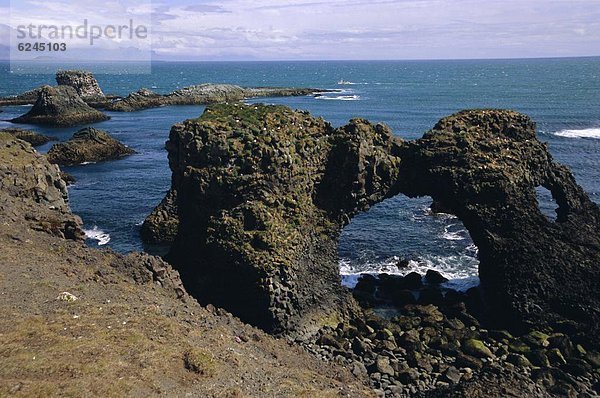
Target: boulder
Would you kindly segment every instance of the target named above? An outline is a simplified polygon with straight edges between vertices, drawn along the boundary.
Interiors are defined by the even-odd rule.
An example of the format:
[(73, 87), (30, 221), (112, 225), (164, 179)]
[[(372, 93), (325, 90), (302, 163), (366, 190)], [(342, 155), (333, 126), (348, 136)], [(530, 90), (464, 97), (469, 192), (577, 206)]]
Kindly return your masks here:
[(47, 155), (49, 162), (56, 164), (70, 166), (81, 164), (87, 162), (96, 162), (116, 159), (136, 153), (135, 151), (116, 140), (104, 131), (91, 128), (85, 128), (75, 133), (71, 139), (66, 142), (53, 145)]
[(12, 120), (13, 123), (39, 124), (60, 127), (66, 127), (98, 122), (108, 120), (108, 116), (86, 104), (72, 87), (68, 86), (59, 86), (55, 87), (47, 86), (43, 86), (39, 92), (38, 97), (34, 105), (30, 111), (24, 115)]

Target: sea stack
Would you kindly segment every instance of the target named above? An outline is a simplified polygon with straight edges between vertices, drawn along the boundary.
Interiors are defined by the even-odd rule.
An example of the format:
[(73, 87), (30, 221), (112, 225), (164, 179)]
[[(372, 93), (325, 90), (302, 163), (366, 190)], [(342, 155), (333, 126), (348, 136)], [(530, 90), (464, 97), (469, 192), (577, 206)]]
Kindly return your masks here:
[(73, 87), (79, 96), (85, 101), (94, 101), (104, 99), (105, 97), (96, 79), (92, 73), (86, 71), (74, 70), (67, 71), (57, 71), (56, 78), (57, 83), (60, 87), (61, 85)]
[(67, 166), (71, 166), (81, 164), (87, 162), (96, 162), (116, 159), (136, 153), (135, 151), (116, 140), (104, 131), (93, 128), (85, 128), (75, 133), (71, 139), (64, 143), (55, 144), (49, 151), (47, 155), (49, 161), (55, 164)]
[(74, 88), (69, 86), (59, 86), (55, 87), (47, 86), (43, 86), (39, 92), (37, 100), (30, 111), (24, 115), (12, 120), (13, 123), (39, 124), (60, 127), (67, 127), (109, 120), (108, 116), (86, 104), (78, 94)]

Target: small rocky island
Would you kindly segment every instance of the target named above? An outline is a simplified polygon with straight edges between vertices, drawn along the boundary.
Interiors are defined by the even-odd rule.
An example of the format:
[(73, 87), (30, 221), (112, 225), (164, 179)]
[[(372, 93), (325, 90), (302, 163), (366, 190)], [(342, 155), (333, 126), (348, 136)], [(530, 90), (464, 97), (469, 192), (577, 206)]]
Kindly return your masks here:
[(12, 120), (13, 123), (36, 124), (47, 125), (57, 127), (67, 127), (87, 124), (101, 122), (109, 119), (109, 117), (88, 105), (77, 93), (75, 89), (70, 86), (61, 85), (55, 87), (45, 86), (40, 89), (37, 99), (31, 110), (25, 114)]
[(71, 139), (63, 143), (55, 144), (48, 152), (47, 157), (50, 162), (56, 164), (63, 166), (70, 166), (77, 165), (88, 162), (96, 162), (110, 160), (114, 160), (125, 156), (135, 154), (134, 150), (128, 147), (111, 137), (107, 132), (93, 128), (85, 128), (75, 133)]
[(41, 134), (35, 132), (30, 130), (26, 130), (18, 128), (5, 128), (0, 130), (0, 132), (10, 134), (19, 139), (25, 141), (29, 143), (35, 147), (43, 145), (54, 140), (54, 138)]

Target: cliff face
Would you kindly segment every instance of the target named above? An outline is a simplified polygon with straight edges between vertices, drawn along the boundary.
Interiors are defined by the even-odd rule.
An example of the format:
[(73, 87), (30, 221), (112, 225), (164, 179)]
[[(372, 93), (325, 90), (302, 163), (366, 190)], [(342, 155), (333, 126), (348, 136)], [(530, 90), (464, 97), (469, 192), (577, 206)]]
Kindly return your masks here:
[[(515, 111), (464, 111), (442, 120), (420, 140), (411, 144), (404, 153), (405, 163), (401, 169), (400, 190), (411, 196), (430, 195), (462, 220), (479, 249), (481, 282), (487, 300), (498, 323), (520, 326), (574, 322), (579, 330), (590, 336), (598, 333), (600, 322), (600, 210), (577, 184), (569, 170), (553, 160), (546, 146), (536, 138), (535, 125), (529, 118)], [(556, 222), (549, 220), (539, 209), (535, 188), (541, 186), (550, 190), (558, 206)]]
[(59, 237), (75, 240), (84, 240), (84, 235), (81, 229), (81, 221), (78, 217), (71, 214), (68, 205), (68, 198), (67, 185), (63, 179), (57, 166), (49, 164), (45, 158), (37, 153), (28, 143), (16, 139), (11, 135), (0, 132), (0, 190), (3, 194), (1, 200), (0, 205), (11, 220), (18, 220), (20, 211), (25, 214), (25, 221), (32, 229), (45, 231)]
[[(201, 118), (175, 125), (167, 145), (173, 180), (178, 218), (179, 228), (170, 256), (191, 290), (200, 300), (222, 305), (244, 319), (272, 332), (300, 333), (333, 319), (343, 319), (353, 309), (344, 290), (339, 288), (337, 245), (340, 229), (356, 214), (393, 195), (429, 196), (462, 219), (480, 250), (480, 274), (486, 302), (499, 325), (519, 328), (568, 322), (583, 335), (598, 330), (600, 247), (598, 239), (600, 210), (575, 182), (569, 170), (555, 163), (544, 145), (536, 139), (534, 122), (517, 112), (495, 110), (467, 111), (442, 120), (420, 140), (405, 143), (393, 137), (387, 127), (358, 119), (337, 130), (321, 120), (281, 107), (231, 105), (210, 107)], [(535, 187), (545, 186), (553, 193), (559, 205), (557, 222), (552, 222), (542, 215), (537, 205)]]

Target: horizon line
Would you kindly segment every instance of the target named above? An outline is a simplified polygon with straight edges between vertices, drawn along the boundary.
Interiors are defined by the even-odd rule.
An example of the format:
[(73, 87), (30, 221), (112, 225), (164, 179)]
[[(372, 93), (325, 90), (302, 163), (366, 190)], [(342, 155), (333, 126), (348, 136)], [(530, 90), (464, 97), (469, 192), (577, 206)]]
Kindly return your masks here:
[(555, 56), (510, 57), (491, 57), (487, 58), (483, 57), (475, 58), (409, 58), (387, 59), (282, 59), (278, 60), (260, 59), (203, 60), (183, 59), (175, 59), (171, 60), (165, 59), (139, 60), (91, 60), (87, 61), (83, 60), (55, 60), (51, 59), (39, 60), (13, 60), (5, 58), (0, 58), (0, 62), (31, 63), (41, 62), (52, 63), (112, 63), (116, 62), (120, 63), (173, 62), (186, 63), (237, 62), (241, 63), (248, 62), (270, 62), (274, 63), (279, 62), (408, 62), (431, 61), (491, 61), (496, 60), (500, 61), (505, 60), (538, 60), (567, 59), (600, 58), (600, 55)]

